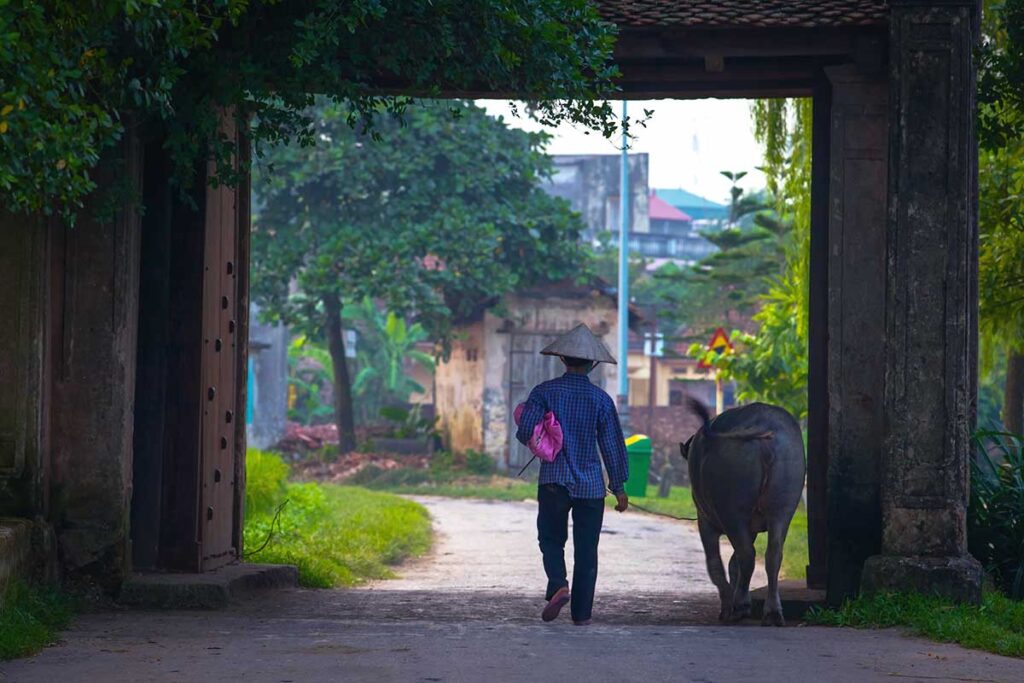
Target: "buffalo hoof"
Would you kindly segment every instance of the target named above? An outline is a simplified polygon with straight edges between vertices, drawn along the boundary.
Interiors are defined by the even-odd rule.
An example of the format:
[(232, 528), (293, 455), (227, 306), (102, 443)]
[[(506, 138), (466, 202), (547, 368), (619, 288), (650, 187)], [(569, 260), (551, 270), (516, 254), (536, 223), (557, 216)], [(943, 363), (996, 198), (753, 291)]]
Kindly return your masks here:
[(775, 626), (780, 627), (785, 626), (785, 620), (782, 613), (779, 611), (770, 611), (764, 613), (761, 623), (762, 626)]
[(728, 621), (733, 622), (738, 622), (750, 616), (751, 612), (751, 604), (745, 604), (734, 606), (728, 618)]

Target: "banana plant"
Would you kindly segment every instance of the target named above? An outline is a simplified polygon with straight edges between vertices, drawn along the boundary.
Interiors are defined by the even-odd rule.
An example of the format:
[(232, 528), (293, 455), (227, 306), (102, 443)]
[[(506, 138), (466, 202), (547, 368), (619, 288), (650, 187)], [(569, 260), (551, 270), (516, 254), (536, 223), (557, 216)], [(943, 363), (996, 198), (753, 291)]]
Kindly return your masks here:
[(406, 374), (406, 361), (411, 361), (433, 372), (435, 368), (434, 357), (416, 348), (418, 344), (428, 340), (428, 333), (420, 323), (407, 324), (406, 320), (392, 311), (383, 314), (371, 299), (364, 299), (362, 303), (346, 309), (346, 316), (359, 321), (362, 338), (358, 348), (357, 359), (358, 370), (353, 382), (353, 394), (379, 405), (406, 402), (411, 394), (425, 392), (425, 388)]
[(322, 400), (323, 388), (331, 386), (333, 379), (333, 364), (330, 354), (327, 350), (304, 335), (298, 335), (291, 342), (288, 349), (289, 379), (290, 391), (288, 410), (289, 419), (306, 425), (331, 421), (333, 414), (333, 405)]

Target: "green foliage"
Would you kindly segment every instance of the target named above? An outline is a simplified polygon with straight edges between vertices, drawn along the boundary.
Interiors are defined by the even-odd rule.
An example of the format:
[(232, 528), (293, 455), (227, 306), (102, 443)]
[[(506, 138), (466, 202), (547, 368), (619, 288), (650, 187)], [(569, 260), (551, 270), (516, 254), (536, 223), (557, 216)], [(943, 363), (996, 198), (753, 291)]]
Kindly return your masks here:
[(438, 417), (429, 418), (422, 416), (421, 404), (417, 404), (408, 409), (395, 406), (388, 406), (380, 409), (380, 416), (387, 420), (390, 428), (388, 434), (389, 438), (407, 439), (424, 438), (436, 438), (439, 434), (437, 427)]
[(481, 477), (472, 478), (462, 477), (456, 480), (444, 481), (435, 480), (415, 483), (398, 483), (394, 485), (386, 485), (382, 479), (379, 489), (396, 493), (412, 495), (430, 495), (454, 498), (465, 498), (487, 500), (516, 501), (535, 500), (537, 495), (537, 485), (505, 477), (496, 476), (487, 478)]
[[(312, 110), (320, 143), (316, 148), (282, 146), (272, 150), (254, 185), (261, 208), (255, 218), (253, 236), (253, 293), (273, 318), (279, 318), (318, 338), (323, 326), (323, 298), (330, 295), (349, 302), (374, 298), (400, 318), (413, 313), (432, 338), (447, 341), (453, 320), (469, 315), (518, 285), (575, 276), (583, 259), (578, 237), (582, 225), (565, 201), (546, 195), (539, 183), (551, 170), (551, 160), (542, 152), (546, 136), (512, 129), (469, 102), (427, 102), (407, 110), (405, 125), (382, 120), (377, 130), (387, 137), (386, 145), (351, 130), (346, 122), (352, 112), (348, 108), (322, 102)], [(300, 292), (293, 296), (288, 288), (294, 279)]]
[[(421, 505), (389, 495), (357, 488), (311, 483), (286, 483), (281, 478), (282, 467), (287, 474), (287, 467), (276, 455), (250, 450), (247, 455), (247, 506), (253, 486), (259, 491), (248, 509), (243, 539), (250, 554), (271, 538), (263, 550), (246, 558), (260, 562), (293, 564), (299, 567), (301, 585), (325, 588), (349, 585), (392, 576), (391, 567), (408, 557), (421, 554), (429, 548), (431, 537), (429, 516)], [(280, 514), (275, 524), (274, 515), (279, 509)]]
[(982, 46), (978, 53), (978, 135), (981, 148), (992, 150), (1019, 143), (1024, 137), (1024, 0), (983, 0)]
[(702, 237), (716, 246), (718, 250), (691, 267), (680, 267), (667, 264), (639, 282), (634, 289), (637, 299), (657, 309), (659, 319), (668, 327), (687, 326), (689, 338), (706, 338), (706, 333), (739, 318), (746, 318), (758, 309), (761, 298), (769, 288), (768, 278), (782, 273), (784, 242), (792, 226), (778, 218), (761, 193), (748, 194), (738, 184), (747, 173), (722, 171), (722, 175), (732, 181), (729, 224), (720, 229), (701, 232)]
[[(385, 470), (375, 466), (365, 467), (348, 479), (346, 483), (379, 490), (385, 490), (398, 493), (420, 493), (434, 495), (447, 495), (439, 492), (442, 488), (463, 486), (469, 482), (475, 487), (486, 487), (485, 483), (491, 483), (496, 467), (494, 460), (486, 454), (470, 450), (459, 455), (448, 451), (438, 451), (431, 456), (428, 467), (424, 469), (408, 468), (409, 467)], [(493, 477), (494, 482), (518, 483), (518, 481), (501, 477)]]
[(810, 209), (812, 99), (798, 100), (761, 100), (754, 105), (755, 133), (765, 150), (765, 170), (769, 194), (776, 198), (777, 212), (784, 220), (773, 222), (784, 266), (781, 274), (765, 279), (766, 291), (756, 296), (761, 308), (752, 318), (759, 326), (754, 334), (737, 331), (730, 335), (736, 351), (717, 356), (696, 343), (689, 352), (717, 368), (724, 378), (737, 380), (739, 402), (762, 401), (782, 406), (799, 419), (805, 418), (807, 413), (807, 366)]
[(232, 112), (243, 127), (252, 119), (251, 136), (258, 154), (263, 145), (294, 139), (313, 142), (308, 109), (314, 91), (350, 104), (346, 122), (368, 131), (384, 115), (403, 112), (410, 102), (406, 96), (382, 94), (399, 90), (436, 96), (443, 87), (456, 92), (483, 88), (535, 96), (531, 114), (548, 125), (571, 120), (609, 136), (617, 129), (616, 117), (607, 96), (615, 92), (616, 70), (610, 61), (615, 31), (587, 0), (481, 0), (470, 4), (448, 0), (297, 0), (158, 0), (138, 1), (98, 0), (87, 5), (59, 0), (0, 0), (0, 185), (5, 207), (20, 211), (77, 209), (95, 186), (90, 177), (102, 154), (121, 138), (127, 125), (151, 125), (162, 130), (174, 161), (174, 181), (188, 186), (200, 158), (216, 161), (219, 182), (234, 182), (233, 142), (221, 136), (219, 111)]
[(913, 633), (942, 642), (954, 642), (969, 648), (984, 650), (1006, 656), (1024, 657), (1024, 603), (1014, 602), (997, 593), (989, 593), (983, 596), (982, 606), (956, 605), (935, 597), (912, 593), (908, 594), (878, 594), (846, 602), (838, 611), (813, 608), (806, 619), (812, 624), (861, 628), (875, 628), (908, 627)]
[[(1020, 406), (1021, 395), (1011, 395), (1014, 384), (1006, 382), (1004, 363), (1024, 352), (1024, 227), (1021, 217), (1024, 213), (1024, 0), (985, 1), (983, 15), (982, 46), (978, 56), (979, 210), (979, 323), (982, 362), (980, 386), (992, 385), (994, 375), (1005, 385), (1005, 410)], [(1009, 427), (1018, 428), (1022, 417), (1018, 415), (1003, 415)]]
[(55, 642), (58, 633), (69, 625), (75, 611), (73, 602), (64, 594), (52, 588), (34, 587), (21, 582), (15, 582), (10, 585), (0, 601), (0, 661), (28, 656)]
[(736, 316), (747, 317), (762, 306), (764, 296), (771, 290), (772, 278), (777, 278), (783, 272), (787, 240), (793, 228), (790, 223), (781, 221), (771, 213), (759, 213), (754, 216), (750, 228), (729, 227), (717, 232), (706, 232), (701, 234), (719, 249), (700, 261), (686, 276), (694, 296), (690, 303), (691, 324), (705, 332), (726, 324)]
[(367, 297), (359, 306), (350, 306), (345, 308), (345, 317), (355, 321), (359, 329), (359, 341), (357, 347), (357, 371), (352, 385), (353, 393), (360, 398), (358, 405), (361, 419), (366, 422), (376, 416), (382, 406), (405, 403), (413, 393), (424, 393), (426, 389), (406, 374), (407, 363), (412, 362), (432, 372), (436, 364), (432, 356), (417, 349), (417, 345), (429, 339), (426, 329), (419, 323), (407, 324), (406, 320), (391, 311), (385, 314)]
[(968, 520), (968, 536), (970, 553), (983, 564), (999, 589), (1014, 600), (1024, 600), (1024, 483), (1024, 437), (1001, 432), (979, 431), (976, 436), (979, 452), (972, 462), (971, 493)]
[(496, 464), (493, 458), (485, 453), (480, 452), (470, 449), (464, 453), (465, 469), (473, 475), (484, 476), (488, 476), (494, 474), (496, 470)]
[(295, 396), (293, 405), (288, 410), (289, 419), (304, 425), (317, 424), (332, 421), (334, 416), (334, 407), (322, 400), (324, 390), (333, 384), (333, 361), (327, 350), (304, 335), (298, 335), (291, 342), (288, 349), (289, 385), (294, 388)]
[(246, 480), (245, 493), (246, 514), (249, 519), (271, 515), (283, 501), (288, 484), (289, 468), (278, 455), (249, 448), (246, 455)]
[[(1024, 139), (1007, 142), (1005, 146), (995, 149), (982, 149), (979, 153), (980, 176), (979, 195), (980, 220), (979, 225), (979, 324), (984, 347), (990, 355), (994, 347), (1024, 352)], [(986, 356), (986, 365), (991, 366), (991, 357)]]

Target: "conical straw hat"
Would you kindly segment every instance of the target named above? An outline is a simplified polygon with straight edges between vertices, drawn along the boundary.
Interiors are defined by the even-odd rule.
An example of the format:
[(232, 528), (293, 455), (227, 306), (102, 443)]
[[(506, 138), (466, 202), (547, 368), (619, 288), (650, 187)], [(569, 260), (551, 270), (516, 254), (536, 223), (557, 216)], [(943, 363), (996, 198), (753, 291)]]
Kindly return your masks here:
[(561, 336), (549, 345), (540, 351), (541, 354), (577, 358), (599, 362), (604, 362), (616, 364), (616, 360), (602, 341), (592, 333), (590, 329), (584, 324), (580, 324), (566, 334)]

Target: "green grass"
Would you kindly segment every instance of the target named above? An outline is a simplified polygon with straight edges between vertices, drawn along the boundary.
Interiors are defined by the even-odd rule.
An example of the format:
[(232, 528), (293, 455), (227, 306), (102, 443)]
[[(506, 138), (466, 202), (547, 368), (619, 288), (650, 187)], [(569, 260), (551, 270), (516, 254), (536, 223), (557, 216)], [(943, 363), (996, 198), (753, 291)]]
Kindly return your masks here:
[[(247, 457), (247, 517), (244, 535), (247, 561), (292, 564), (299, 567), (301, 585), (323, 588), (352, 585), (371, 579), (390, 578), (393, 574), (390, 568), (406, 558), (427, 552), (431, 541), (430, 517), (422, 506), (391, 494), (350, 486), (287, 482), (288, 468), (276, 455), (251, 450)], [(271, 540), (260, 550), (268, 536)]]
[(73, 615), (72, 601), (66, 596), (53, 589), (31, 587), (23, 583), (13, 583), (8, 589), (0, 605), (0, 661), (28, 656), (55, 642), (59, 631), (67, 627)]
[(401, 483), (390, 485), (381, 481), (369, 485), (373, 488), (403, 495), (428, 495), (455, 498), (471, 498), (489, 500), (514, 501), (536, 500), (537, 484), (501, 477), (465, 476), (451, 481), (424, 481), (417, 483)]
[(806, 618), (811, 624), (865, 628), (907, 627), (916, 634), (942, 642), (949, 642), (1006, 656), (1024, 657), (1024, 602), (1013, 601), (995, 591), (985, 593), (981, 606), (953, 604), (938, 598), (914, 594), (879, 594), (846, 602), (839, 610), (814, 609)]
[[(536, 484), (501, 476), (458, 476), (447, 473), (442, 477), (433, 476), (428, 470), (400, 470), (366, 473), (355, 481), (372, 488), (403, 495), (430, 495), (446, 497), (510, 501), (532, 500), (536, 498)], [(806, 510), (801, 504), (793, 518), (784, 548), (782, 574), (785, 578), (797, 580), (805, 578), (808, 561), (807, 526)], [(652, 512), (681, 517), (695, 517), (696, 513), (689, 487), (673, 487), (668, 498), (648, 497), (630, 498), (633, 502)], [(767, 541), (767, 534), (760, 534), (754, 545), (759, 557), (764, 557)], [(610, 495), (606, 500), (608, 507), (614, 507), (615, 500)]]

